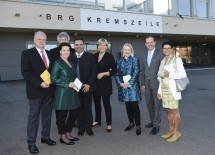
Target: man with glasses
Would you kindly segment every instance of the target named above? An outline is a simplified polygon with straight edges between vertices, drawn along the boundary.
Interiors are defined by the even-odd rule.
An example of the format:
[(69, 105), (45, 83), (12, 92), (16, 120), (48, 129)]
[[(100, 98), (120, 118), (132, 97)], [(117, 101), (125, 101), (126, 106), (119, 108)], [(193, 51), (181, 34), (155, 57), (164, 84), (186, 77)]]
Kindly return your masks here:
[(141, 80), (142, 86), (141, 88), (144, 93), (145, 91), (145, 97), (148, 110), (149, 114), (150, 122), (144, 126), (147, 128), (152, 128), (152, 129), (150, 133), (152, 135), (158, 134), (160, 125), (162, 114), (162, 107), (161, 100), (157, 100), (157, 93), (159, 85), (158, 79), (157, 78), (157, 74), (159, 69), (160, 63), (164, 57), (164, 54), (160, 50), (155, 48), (156, 42), (154, 37), (152, 36), (147, 36), (145, 41), (145, 45), (147, 48), (147, 52), (146, 50), (143, 54), (143, 65), (142, 76)]
[(23, 76), (26, 81), (26, 85), (27, 97), (29, 100), (29, 112), (27, 124), (27, 140), (29, 152), (32, 154), (36, 154), (40, 152), (39, 151), (36, 145), (36, 140), (39, 126), (40, 116), (41, 112), (41, 122), (42, 126), (41, 137), (41, 143), (45, 143), (51, 146), (56, 145), (56, 142), (50, 139), (51, 116), (52, 114), (52, 107), (53, 85), (44, 82), (40, 76), (46, 69), (50, 72), (50, 60), (45, 49), (46, 41), (47, 38), (45, 33), (41, 31), (35, 32), (34, 39), (35, 47), (22, 52), (21, 61), (21, 71)]

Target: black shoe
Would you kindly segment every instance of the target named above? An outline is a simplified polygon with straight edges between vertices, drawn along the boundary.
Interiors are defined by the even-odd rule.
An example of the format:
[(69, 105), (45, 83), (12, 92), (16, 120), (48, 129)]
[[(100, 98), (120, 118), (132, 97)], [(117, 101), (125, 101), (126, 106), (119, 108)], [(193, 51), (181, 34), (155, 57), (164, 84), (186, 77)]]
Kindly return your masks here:
[(94, 134), (92, 130), (88, 130), (90, 131), (86, 131), (89, 136), (93, 136)]
[(74, 128), (78, 127), (78, 125), (74, 122), (73, 126)]
[(49, 146), (53, 146), (56, 145), (56, 142), (50, 139), (43, 139), (42, 137), (41, 142), (41, 143), (45, 143), (49, 145)]
[(107, 132), (112, 132), (112, 129), (106, 129)]
[(99, 122), (94, 122), (92, 125), (92, 127), (99, 126), (101, 126), (101, 123)]
[(39, 152), (39, 151), (36, 145), (35, 144), (33, 145), (28, 145), (28, 149), (31, 154), (38, 154)]
[(158, 133), (159, 131), (159, 127), (153, 127), (150, 133), (152, 135), (154, 135)]
[(138, 127), (136, 129), (136, 135), (141, 135), (141, 129), (142, 128)]
[(78, 136), (83, 136), (85, 131), (83, 130), (79, 130), (78, 132)]
[(134, 129), (135, 124), (134, 123), (130, 123), (124, 130), (124, 131), (128, 131), (132, 129), (133, 127)]
[(74, 137), (71, 139), (68, 140), (75, 141), (79, 141), (80, 139), (76, 137)]
[(76, 144), (72, 141), (70, 141), (67, 143), (60, 138), (60, 143), (63, 144), (69, 145), (73, 145)]
[(152, 128), (153, 126), (153, 122), (151, 122), (147, 124), (146, 123), (145, 128)]

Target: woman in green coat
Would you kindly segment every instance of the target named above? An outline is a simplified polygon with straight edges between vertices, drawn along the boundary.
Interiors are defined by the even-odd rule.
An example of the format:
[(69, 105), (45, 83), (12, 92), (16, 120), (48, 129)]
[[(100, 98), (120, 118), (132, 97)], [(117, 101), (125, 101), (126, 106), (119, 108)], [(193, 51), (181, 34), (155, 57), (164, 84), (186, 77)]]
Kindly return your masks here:
[(76, 119), (78, 113), (78, 109), (80, 105), (79, 101), (79, 97), (78, 94), (75, 89), (76, 87), (74, 83), (74, 81), (76, 78), (76, 69), (68, 60), (69, 55), (70, 57), (70, 44), (68, 43), (61, 43), (59, 47), (60, 51), (60, 59), (56, 61), (55, 62), (53, 66), (51, 74), (51, 78), (52, 82), (56, 85), (55, 93), (53, 103), (54, 103), (54, 107), (56, 111), (56, 122), (58, 129), (59, 134), (61, 135), (60, 142), (61, 143), (68, 145), (73, 145), (74, 141), (78, 141), (79, 139), (75, 137), (72, 137), (71, 133), (74, 122)]

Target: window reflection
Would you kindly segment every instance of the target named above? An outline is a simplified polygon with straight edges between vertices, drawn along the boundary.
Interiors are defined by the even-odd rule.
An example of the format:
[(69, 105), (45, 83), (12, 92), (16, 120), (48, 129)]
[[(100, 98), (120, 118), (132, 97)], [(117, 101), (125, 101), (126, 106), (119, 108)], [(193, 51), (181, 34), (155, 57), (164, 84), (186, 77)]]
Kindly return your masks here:
[(189, 0), (178, 0), (178, 13), (184, 16), (190, 16), (191, 10), (190, 12), (191, 5)]
[(169, 0), (10, 0), (13, 1), (18, 1), (36, 3), (49, 4), (54, 5), (73, 6), (83, 8), (101, 9), (105, 10), (126, 11), (131, 12), (148, 14), (169, 15), (176, 15), (175, 12), (180, 14), (184, 16), (190, 16), (206, 18), (215, 18), (215, 0), (175, 0), (177, 1)]
[(207, 17), (207, 0), (195, 0), (194, 3), (194, 11), (196, 16), (199, 17)]
[[(110, 10), (123, 11), (123, 0), (98, 0), (98, 6), (101, 10), (101, 8), (104, 9)], [(104, 7), (101, 7), (102, 6)]]
[(215, 0), (211, 0), (209, 1), (210, 3), (209, 7), (210, 5), (210, 16), (211, 18), (215, 18)]

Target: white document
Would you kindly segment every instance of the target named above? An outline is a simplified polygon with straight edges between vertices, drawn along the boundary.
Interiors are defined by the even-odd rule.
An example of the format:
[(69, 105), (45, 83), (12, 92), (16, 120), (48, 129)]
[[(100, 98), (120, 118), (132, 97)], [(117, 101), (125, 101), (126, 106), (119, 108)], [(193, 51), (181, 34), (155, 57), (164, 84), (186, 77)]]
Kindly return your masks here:
[(131, 79), (131, 75), (125, 75), (127, 76), (123, 76), (123, 79), (124, 83), (129, 81)]
[(74, 83), (77, 88), (74, 88), (78, 93), (81, 88), (83, 83), (77, 78), (76, 78), (74, 82)]

